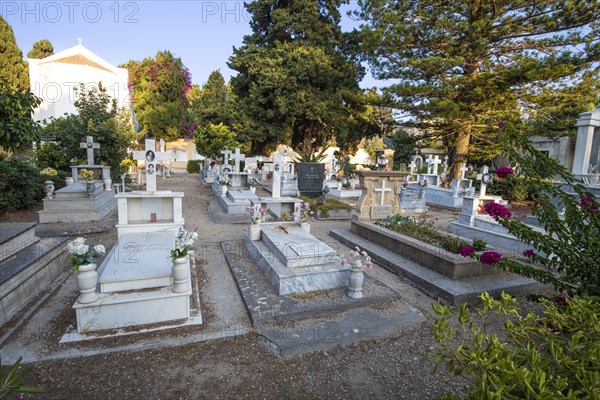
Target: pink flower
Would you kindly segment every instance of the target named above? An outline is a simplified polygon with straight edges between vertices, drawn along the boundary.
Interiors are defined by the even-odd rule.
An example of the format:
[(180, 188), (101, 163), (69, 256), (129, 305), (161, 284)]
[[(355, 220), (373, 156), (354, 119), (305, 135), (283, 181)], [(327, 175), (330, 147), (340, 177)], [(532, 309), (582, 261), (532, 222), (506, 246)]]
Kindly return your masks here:
[(474, 254), (475, 253), (475, 249), (472, 246), (466, 245), (462, 246), (461, 247), (459, 250), (460, 255), (464, 257), (468, 257)]
[(502, 258), (502, 254), (498, 252), (492, 251), (487, 251), (483, 253), (482, 254), (479, 259), (481, 263), (493, 266), (494, 265)]
[(535, 253), (533, 249), (527, 249), (523, 251), (523, 254), (524, 256), (529, 258), (533, 257)]
[(514, 170), (510, 167), (506, 166), (502, 166), (497, 169), (496, 174), (498, 178), (502, 179), (506, 178), (507, 175), (511, 175), (514, 174)]
[(505, 207), (496, 202), (492, 202), (484, 205), (484, 208), (485, 212), (496, 220), (500, 218), (508, 218), (512, 216), (512, 213)]
[(562, 306), (567, 306), (568, 303), (573, 300), (572, 298), (567, 295), (563, 293), (560, 293), (560, 294), (556, 296), (553, 298), (553, 302), (555, 305)]
[(589, 196), (591, 195), (588, 195), (584, 196), (580, 203), (582, 207), (591, 213), (595, 212), (598, 210), (598, 206), (594, 198), (595, 197)]

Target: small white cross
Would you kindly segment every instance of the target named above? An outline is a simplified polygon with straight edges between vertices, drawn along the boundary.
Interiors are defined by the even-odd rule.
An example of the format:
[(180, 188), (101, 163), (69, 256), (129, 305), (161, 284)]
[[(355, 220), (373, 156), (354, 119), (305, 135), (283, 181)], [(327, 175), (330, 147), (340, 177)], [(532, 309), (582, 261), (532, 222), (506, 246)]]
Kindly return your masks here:
[(245, 154), (241, 154), (239, 148), (235, 148), (235, 152), (233, 156), (230, 158), (234, 159), (235, 163), (235, 171), (233, 172), (240, 172), (240, 162), (241, 160), (245, 160)]
[(467, 163), (463, 163), (463, 164), (460, 169), (461, 173), (461, 180), (464, 180), (466, 175), (467, 170), (468, 172), (468, 168), (466, 164)]
[(483, 176), (488, 173), (489, 169), (489, 167), (484, 165), (481, 170), (481, 172), (477, 175), (476, 179), (481, 182), (480, 183), (480, 191), (479, 196), (483, 198), (486, 194), (486, 189), (487, 185), (488, 184), (484, 183)]
[(229, 160), (232, 154), (232, 153), (226, 146), (225, 150), (223, 150), (222, 149), (221, 154), (223, 154), (223, 166), (227, 166), (229, 164)]
[(448, 169), (448, 162), (449, 158), (447, 154), (444, 158), (444, 162), (442, 163), (443, 167), (443, 172), (446, 173)]
[(437, 174), (438, 166), (442, 162), (437, 155), (434, 157), (431, 156), (433, 155), (429, 155), (427, 159), (428, 169), (428, 173), (431, 174)]
[(154, 139), (145, 139), (145, 151), (133, 151), (133, 158), (138, 161), (145, 161), (146, 183), (146, 192), (156, 192), (156, 161), (164, 161), (168, 160), (168, 153), (164, 152), (156, 152), (156, 144)]
[(80, 47), (82, 45), (82, 41), (83, 39), (79, 37), (77, 40), (78, 40)]
[(387, 192), (391, 192), (391, 188), (387, 188), (386, 185), (386, 181), (384, 180), (382, 180), (382, 184), (381, 188), (375, 188), (374, 191), (376, 192), (380, 192), (381, 194), (380, 205), (383, 206), (384, 204), (385, 193)]
[(86, 142), (80, 143), (80, 148), (84, 148), (87, 149), (87, 164), (90, 166), (95, 165), (94, 162), (94, 154), (93, 150), (95, 149), (99, 149), (101, 144), (93, 142), (93, 137), (91, 136), (87, 136), (86, 138)]

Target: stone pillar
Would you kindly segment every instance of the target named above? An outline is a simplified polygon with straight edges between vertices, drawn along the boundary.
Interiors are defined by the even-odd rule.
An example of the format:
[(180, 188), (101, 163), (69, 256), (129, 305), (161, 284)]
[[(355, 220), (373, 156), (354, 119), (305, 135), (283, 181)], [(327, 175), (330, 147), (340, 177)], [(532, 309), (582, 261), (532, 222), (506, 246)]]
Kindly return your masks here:
[(362, 188), (362, 194), (357, 203), (355, 217), (359, 220), (368, 220), (381, 219), (400, 212), (400, 204), (397, 194), (401, 186), (404, 179), (408, 174), (408, 172), (390, 171), (372, 171), (360, 170), (355, 172), (358, 175), (360, 184)]
[(576, 124), (578, 128), (574, 158), (573, 162), (572, 173), (578, 175), (583, 175), (588, 174), (588, 168), (590, 164), (590, 159), (595, 128), (600, 127), (600, 108), (588, 112), (580, 114)]

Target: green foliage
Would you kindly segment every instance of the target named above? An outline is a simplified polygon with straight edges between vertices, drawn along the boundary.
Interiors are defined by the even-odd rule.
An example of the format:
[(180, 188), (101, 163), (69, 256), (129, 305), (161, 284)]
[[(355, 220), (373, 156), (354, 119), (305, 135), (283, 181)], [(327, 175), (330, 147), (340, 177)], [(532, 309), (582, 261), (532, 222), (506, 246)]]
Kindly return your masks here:
[(31, 153), (36, 161), (39, 168), (43, 168), (50, 167), (58, 170), (69, 171), (70, 161), (60, 144), (56, 142), (43, 142)]
[(0, 146), (9, 151), (17, 151), (32, 143), (40, 137), (41, 128), (31, 117), (33, 111), (42, 101), (29, 91), (24, 91), (20, 92), (14, 89), (0, 76)]
[(416, 219), (410, 216), (406, 216), (399, 214), (388, 216), (385, 220), (376, 220), (376, 224), (396, 232), (413, 238), (420, 241), (433, 245), (439, 245), (441, 240), (445, 238), (434, 226), (433, 220), (423, 217)]
[(323, 146), (335, 136), (339, 144), (358, 141), (357, 135), (370, 129), (369, 118), (363, 118), (367, 101), (357, 85), (364, 72), (358, 61), (351, 58), (348, 46), (340, 27), (339, 0), (330, 0), (321, 2), (264, 0), (257, 0), (246, 5), (251, 21), (252, 34), (245, 37), (242, 47), (234, 49), (234, 54), (227, 65), (239, 74), (231, 79), (233, 93), (238, 97), (238, 109), (248, 121), (245, 131), (252, 142), (252, 150), (259, 152), (274, 148), (279, 143), (302, 149), (307, 153)]
[(391, 143), (391, 147), (395, 150), (394, 155), (394, 170), (399, 170), (400, 164), (401, 163), (409, 164), (411, 156), (415, 154), (416, 145), (415, 138), (403, 129), (398, 129), (391, 135), (389, 139)]
[[(30, 86), (29, 81), (29, 77), (27, 63), (23, 62), (23, 54), (17, 45), (12, 27), (0, 15), (0, 81), (5, 81), (12, 93), (13, 91), (22, 93), (28, 91)], [(0, 94), (4, 94), (5, 88), (0, 88)]]
[[(544, 228), (545, 232), (537, 231), (515, 219), (508, 218), (501, 221), (509, 232), (525, 243), (529, 243), (536, 252), (531, 259), (534, 264), (524, 264), (509, 260), (503, 259), (496, 265), (503, 269), (553, 285), (558, 290), (567, 290), (572, 293), (596, 296), (600, 295), (600, 222), (599, 202), (581, 182), (573, 177), (566, 169), (534, 148), (523, 134), (512, 128), (506, 128), (499, 136), (504, 151), (514, 162), (518, 163), (521, 175), (526, 176), (529, 189), (534, 195), (535, 205), (532, 209), (532, 213)], [(539, 170), (552, 170), (561, 181), (554, 183), (540, 176)]]
[(518, 200), (518, 201), (530, 199), (529, 186), (527, 182), (528, 178), (521, 176), (510, 175), (503, 179), (499, 179), (495, 176), (493, 183), (489, 188), (490, 193), (501, 196), (506, 200)]
[(5, 375), (2, 368), (0, 368), (0, 398), (3, 398), (14, 392), (23, 393), (43, 393), (43, 391), (40, 387), (24, 386), (23, 384), (24, 378), (36, 367), (33, 365), (18, 372), (22, 357), (19, 358), (7, 371)]
[(187, 172), (190, 173), (199, 173), (200, 171), (200, 164), (203, 162), (200, 160), (188, 160), (187, 165)]
[(176, 58), (168, 51), (157, 52), (155, 59), (147, 58), (140, 62), (130, 61), (127, 66), (129, 73), (129, 88), (134, 90), (133, 101), (136, 118), (142, 130), (146, 132), (151, 131), (157, 139), (161, 138), (168, 142), (186, 136), (193, 136), (196, 126), (195, 120), (183, 121), (189, 117), (188, 110), (189, 103), (186, 95), (191, 87), (191, 76), (188, 69), (184, 66), (180, 58)]
[(239, 146), (239, 143), (237, 142), (235, 133), (231, 132), (227, 127), (222, 124), (214, 125), (211, 123), (206, 124), (208, 125), (201, 126), (196, 130), (195, 139), (197, 152), (202, 155), (215, 159), (221, 156), (221, 151), (226, 148), (232, 149)]
[[(474, 310), (482, 322), (480, 327), (477, 318), (464, 304), (459, 310), (437, 303), (433, 307), (438, 317), (435, 323), (434, 336), (439, 345), (435, 353), (435, 366), (445, 365), (446, 369), (473, 382), (464, 397), (468, 399), (596, 399), (600, 392), (600, 308), (599, 303), (584, 299), (565, 300), (557, 304), (547, 301), (542, 302), (542, 311), (540, 316), (532, 310), (523, 315), (515, 298), (503, 293), (498, 301), (486, 293), (481, 293), (482, 306)], [(497, 323), (498, 317), (505, 322), (499, 333), (488, 332), (489, 328)]]
[(319, 218), (329, 218), (329, 211), (334, 210), (351, 210), (354, 208), (350, 205), (340, 200), (331, 198), (325, 198), (323, 202), (320, 198), (311, 198), (304, 196), (298, 196), (304, 202), (309, 203), (311, 211), (312, 209)]
[(43, 182), (45, 179), (40, 175), (38, 167), (30, 159), (13, 157), (9, 158), (5, 156), (0, 155), (0, 212), (3, 212), (27, 209), (37, 205), (44, 195), (44, 189)]
[(476, 252), (480, 252), (486, 250), (488, 244), (485, 240), (479, 239), (474, 239), (472, 243), (472, 246)]
[(45, 58), (54, 54), (54, 50), (53, 46), (49, 40), (44, 39), (34, 43), (32, 48), (26, 56), (30, 59), (40, 59)]
[(442, 248), (451, 253), (455, 254), (459, 254), (459, 249), (463, 246), (469, 245), (469, 243), (463, 240), (456, 236), (448, 235), (440, 238), (439, 243)]
[(317, 153), (312, 151), (306, 152), (299, 152), (299, 156), (296, 158), (296, 162), (303, 163), (320, 163), (325, 157), (325, 151), (328, 149), (324, 147), (322, 150)]
[[(575, 109), (589, 105), (589, 99), (580, 95), (598, 78), (600, 55), (598, 48), (600, 3), (581, 0), (539, 2), (532, 0), (521, 1), (487, 2), (461, 0), (452, 2), (440, 0), (410, 1), (360, 0), (357, 18), (366, 21), (359, 36), (375, 78), (396, 80), (383, 91), (392, 105), (414, 119), (414, 124), (429, 136), (443, 140), (450, 151), (453, 162), (450, 177), (457, 178), (466, 157), (483, 160), (492, 158), (500, 152), (490, 121), (519, 121), (519, 110), (526, 106), (525, 112), (530, 115), (548, 115), (543, 111), (558, 104), (548, 99), (560, 97), (560, 106)], [(556, 108), (551, 114), (558, 115)]]

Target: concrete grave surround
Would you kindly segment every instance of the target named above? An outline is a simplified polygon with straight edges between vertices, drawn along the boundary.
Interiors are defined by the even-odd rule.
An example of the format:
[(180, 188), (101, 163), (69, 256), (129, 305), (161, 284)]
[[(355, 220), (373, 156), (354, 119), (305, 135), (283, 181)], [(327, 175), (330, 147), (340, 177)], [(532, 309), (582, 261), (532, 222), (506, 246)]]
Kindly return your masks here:
[(113, 190), (105, 191), (104, 183), (101, 181), (94, 181), (95, 197), (90, 197), (86, 188), (86, 183), (80, 181), (67, 186), (56, 191), (53, 199), (43, 198), (44, 210), (39, 211), (38, 214), (40, 223), (82, 222), (100, 221), (112, 211), (116, 208), (115, 194)]

